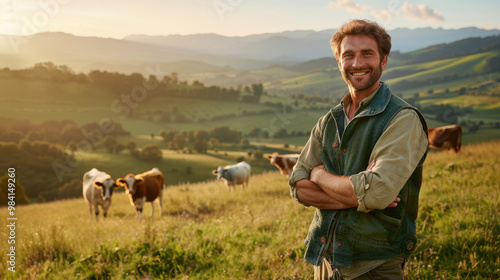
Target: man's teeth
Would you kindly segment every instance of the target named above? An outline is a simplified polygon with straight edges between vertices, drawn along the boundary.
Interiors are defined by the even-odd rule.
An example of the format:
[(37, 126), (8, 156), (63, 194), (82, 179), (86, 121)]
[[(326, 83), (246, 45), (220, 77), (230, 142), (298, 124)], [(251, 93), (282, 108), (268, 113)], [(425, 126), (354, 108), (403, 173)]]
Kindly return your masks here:
[(365, 75), (367, 72), (354, 72), (356, 73), (352, 73), (352, 75), (357, 76)]

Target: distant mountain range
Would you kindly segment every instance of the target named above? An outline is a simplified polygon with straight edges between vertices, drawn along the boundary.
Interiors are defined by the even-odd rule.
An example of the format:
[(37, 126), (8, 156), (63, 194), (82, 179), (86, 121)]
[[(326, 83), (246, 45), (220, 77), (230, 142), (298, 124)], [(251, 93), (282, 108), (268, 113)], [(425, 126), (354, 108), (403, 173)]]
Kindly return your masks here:
[[(326, 57), (333, 57), (329, 41), (335, 29), (319, 31), (306, 30), (259, 34), (240, 37), (231, 37), (214, 34), (174, 35), (163, 36), (133, 35), (120, 39), (76, 36), (64, 33), (40, 33), (26, 37), (7, 35), (0, 35), (0, 67), (7, 67), (15, 69), (31, 67), (36, 63), (50, 61), (58, 65), (66, 65), (78, 72), (88, 72), (94, 70), (103, 70), (126, 73), (137, 72), (149, 75), (151, 69), (160, 69), (162, 73), (176, 72), (181, 75), (192, 75), (196, 73), (210, 73), (225, 72), (231, 69), (240, 71), (260, 69), (275, 65), (307, 67), (301, 63)], [(472, 37), (485, 37), (500, 34), (500, 30), (488, 30), (472, 27), (457, 29), (442, 29), (424, 28), (412, 29), (400, 28), (388, 31), (392, 35), (393, 49), (402, 53)]]

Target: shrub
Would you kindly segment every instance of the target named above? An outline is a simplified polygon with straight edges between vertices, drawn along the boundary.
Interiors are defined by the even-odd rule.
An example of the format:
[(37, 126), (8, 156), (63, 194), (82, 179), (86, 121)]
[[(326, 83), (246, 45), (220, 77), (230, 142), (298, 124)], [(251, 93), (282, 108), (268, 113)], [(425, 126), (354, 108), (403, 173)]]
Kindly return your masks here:
[(140, 155), (140, 159), (145, 161), (156, 162), (160, 161), (162, 158), (162, 152), (160, 148), (155, 144), (151, 144), (144, 146), (141, 150)]

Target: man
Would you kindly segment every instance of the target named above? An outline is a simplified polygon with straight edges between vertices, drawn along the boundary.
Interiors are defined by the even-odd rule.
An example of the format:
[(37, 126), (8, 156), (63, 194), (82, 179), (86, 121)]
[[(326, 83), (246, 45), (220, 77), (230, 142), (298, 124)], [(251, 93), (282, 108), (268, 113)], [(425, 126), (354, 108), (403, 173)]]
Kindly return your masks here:
[(382, 72), (386, 68), (391, 46), (391, 37), (376, 23), (363, 20), (353, 20), (343, 25), (332, 37), (331, 45), (344, 80), (348, 86), (349, 92), (340, 103), (321, 118), (313, 129), (310, 138), (302, 151), (289, 181), (292, 196), (300, 203), (317, 208), (305, 242), (306, 246), (305, 259), (314, 265), (315, 279), (403, 279), (403, 265), (416, 247), (416, 221), (418, 206), (418, 198), (422, 176), (422, 167), (427, 151), (427, 128), (424, 118), (414, 107), (392, 94), (390, 90), (380, 79)]

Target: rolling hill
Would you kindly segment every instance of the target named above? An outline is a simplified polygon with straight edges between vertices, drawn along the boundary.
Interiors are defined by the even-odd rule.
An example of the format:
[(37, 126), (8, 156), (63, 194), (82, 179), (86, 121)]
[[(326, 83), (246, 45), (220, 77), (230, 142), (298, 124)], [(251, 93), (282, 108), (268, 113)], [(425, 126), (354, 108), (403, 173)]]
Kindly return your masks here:
[[(136, 72), (148, 75), (147, 67), (158, 66), (168, 73), (173, 70), (177, 72), (185, 79), (192, 79), (186, 74), (195, 73), (208, 73), (219, 72), (220, 68), (224, 69), (229, 68), (239, 71), (260, 69), (275, 64), (282, 64), (288, 66), (307, 61), (317, 59), (331, 55), (329, 40), (335, 29), (320, 31), (302, 30), (250, 35), (241, 37), (231, 37), (214, 34), (175, 35), (161, 36), (131, 35), (121, 39), (76, 36), (64, 33), (39, 33), (29, 36), (0, 35), (0, 67), (7, 67), (17, 69), (30, 67), (36, 63), (50, 61), (58, 65), (63, 64), (78, 72), (88, 72), (94, 70), (103, 70), (130, 73)], [(393, 50), (403, 52), (413, 51), (437, 44), (443, 44), (471, 37), (480, 38), (500, 34), (500, 30), (487, 30), (475, 28), (445, 29), (421, 28), (417, 29), (400, 29), (390, 30), (393, 40)], [(210, 64), (213, 70), (208, 69), (206, 64)], [(170, 63), (175, 63), (175, 70)], [(222, 84), (221, 78), (217, 83)]]
[[(0, 278), (9, 280), (24, 279), (187, 279), (313, 279), (313, 267), (303, 259), (305, 248), (303, 241), (315, 210), (298, 204), (290, 196), (286, 178), (276, 171), (251, 176), (248, 189), (237, 188), (235, 192), (228, 193), (221, 183), (213, 180), (194, 184), (182, 184), (167, 187), (164, 193), (163, 217), (138, 222), (133, 208), (123, 192), (115, 192), (106, 220), (89, 220), (88, 208), (82, 198), (40, 204), (15, 207), (15, 273), (8, 271), (10, 247), (14, 245), (2, 241), (0, 248), (5, 253), (0, 256)], [(415, 251), (405, 266), (405, 279), (499, 279), (500, 250), (498, 239), (500, 232), (497, 172), (500, 168), (500, 142), (465, 145), (461, 155), (445, 152), (430, 153), (424, 164), (423, 184), (420, 193), (417, 230), (418, 243)], [(9, 240), (10, 230), (1, 230), (0, 237), (5, 241)], [(4, 221), (9, 218), (7, 209), (3, 207), (0, 216)], [(145, 218), (151, 216), (151, 207), (147, 204), (144, 211)]]
[[(30, 121), (38, 124), (53, 121), (69, 120), (80, 126), (110, 120), (121, 125), (131, 136), (119, 136), (116, 141), (123, 146), (134, 141), (140, 148), (152, 143), (160, 146), (164, 157), (160, 165), (171, 171), (171, 183), (193, 180), (205, 180), (211, 177), (210, 166), (234, 162), (240, 158), (251, 159), (257, 148), (267, 154), (277, 149), (298, 151), (304, 144), (311, 129), (322, 115), (346, 93), (346, 87), (331, 56), (290, 65), (273, 64), (263, 68), (241, 71), (217, 67), (205, 63), (203, 73), (192, 72), (193, 81), (185, 81), (181, 77), (162, 68), (150, 68), (147, 75), (100, 71), (93, 71), (87, 75), (75, 73), (72, 68), (47, 63), (21, 70), (0, 69), (0, 117)], [(471, 39), (464, 40), (405, 53), (394, 53), (394, 63), (389, 66), (382, 77), (397, 95), (420, 107), (430, 127), (445, 125), (452, 120), (464, 127), (463, 144), (500, 139), (500, 73), (497, 60), (500, 56), (499, 36)], [(218, 125), (238, 131), (250, 144), (231, 143), (215, 148), (205, 157), (189, 156), (192, 145), (177, 151), (184, 160), (169, 152), (172, 146), (159, 140), (159, 132), (168, 130), (183, 133), (185, 137), (197, 130), (210, 130)], [(79, 177), (96, 162), (104, 168), (111, 165), (119, 173), (117, 162), (127, 161), (127, 168), (141, 171), (146, 164), (134, 158), (126, 151), (110, 154), (99, 147), (82, 157), (86, 160), (68, 173), (63, 182), (58, 182), (46, 158), (33, 166), (25, 166), (20, 162), (6, 157), (0, 164), (7, 168), (15, 162), (27, 170), (43, 170), (43, 176), (52, 176), (50, 188), (59, 187)], [(22, 135), (0, 130), (0, 135), (9, 135), (1, 144), (13, 149), (21, 145), (22, 139), (35, 143), (38, 136), (28, 131), (20, 131)], [(244, 89), (245, 81), (264, 82), (264, 92), (258, 103), (244, 97), (252, 97), (251, 89)], [(185, 72), (202, 65), (197, 61), (172, 62), (170, 69), (180, 69), (186, 64)], [(258, 172), (270, 169), (263, 160), (259, 162)], [(414, 59), (431, 55), (436, 58), (429, 61)], [(267, 136), (250, 133), (256, 130), (268, 132)], [(109, 40), (109, 50), (116, 46), (116, 40)], [(35, 189), (38, 184), (30, 182), (23, 184)], [(24, 176), (37, 176), (26, 171)], [(140, 43), (130, 43), (130, 49)], [(209, 164), (200, 166), (199, 160)], [(37, 192), (29, 198), (36, 199)], [(126, 54), (117, 52), (116, 57)], [(230, 84), (239, 83), (235, 88)], [(69, 147), (61, 147), (69, 152)]]

